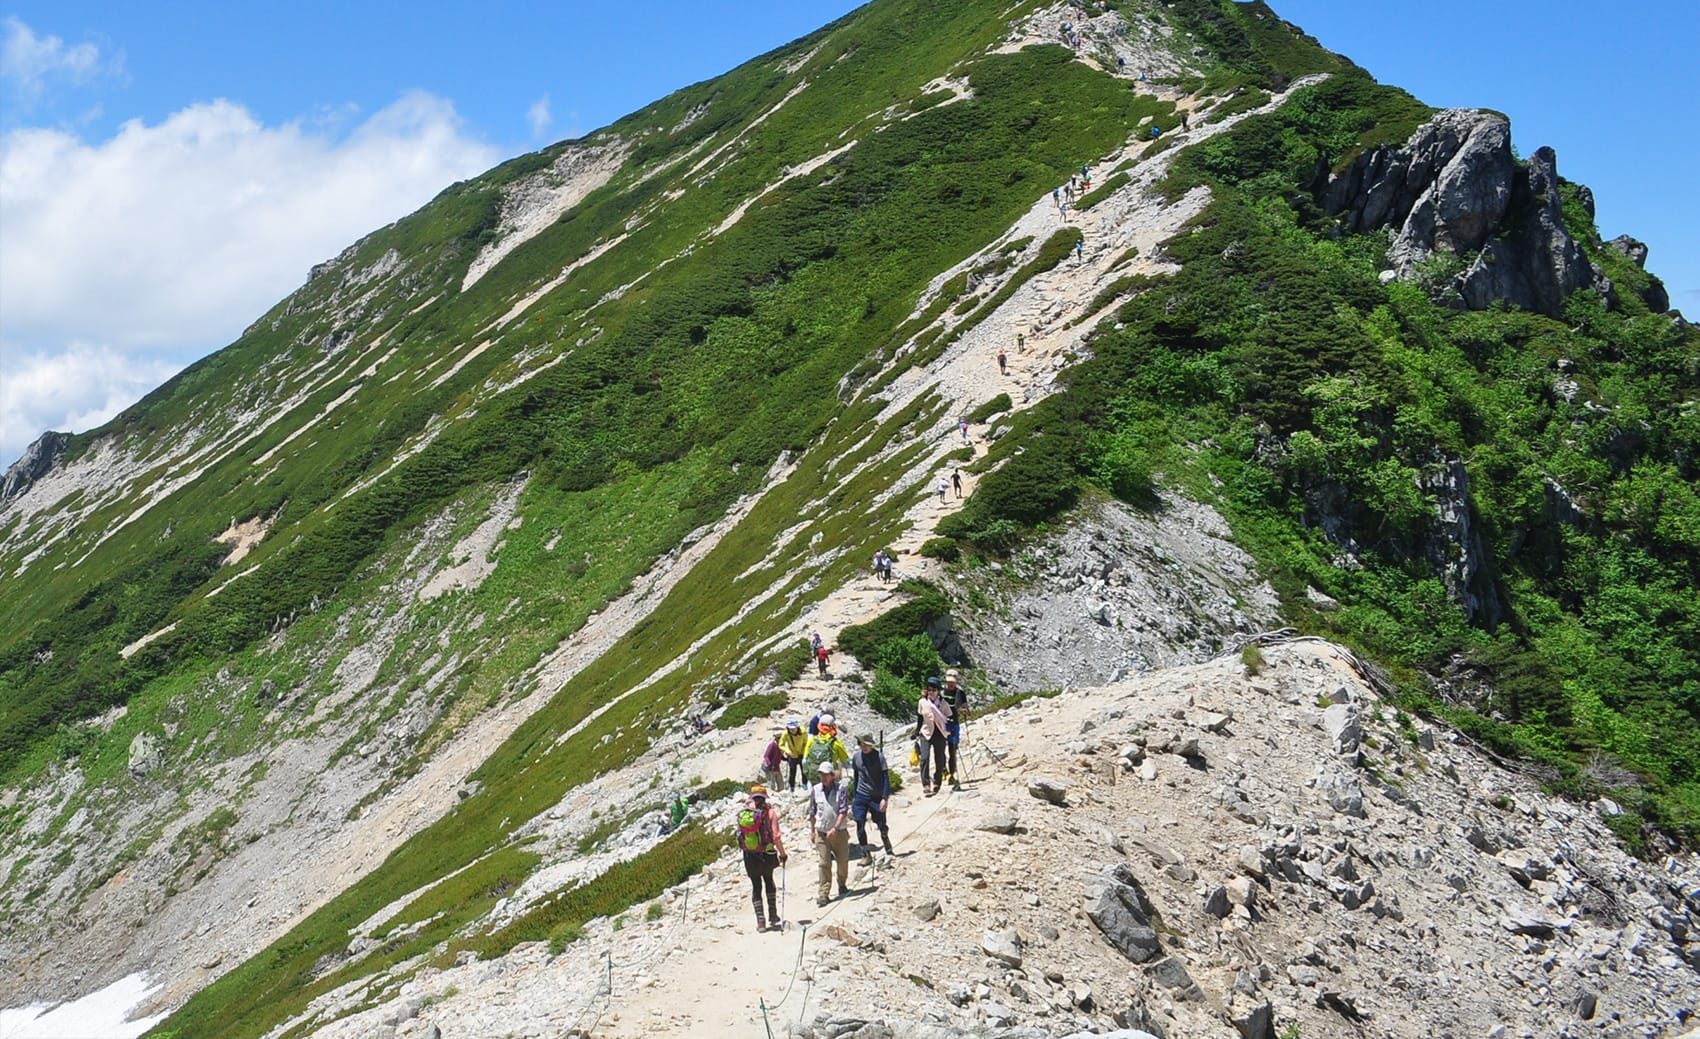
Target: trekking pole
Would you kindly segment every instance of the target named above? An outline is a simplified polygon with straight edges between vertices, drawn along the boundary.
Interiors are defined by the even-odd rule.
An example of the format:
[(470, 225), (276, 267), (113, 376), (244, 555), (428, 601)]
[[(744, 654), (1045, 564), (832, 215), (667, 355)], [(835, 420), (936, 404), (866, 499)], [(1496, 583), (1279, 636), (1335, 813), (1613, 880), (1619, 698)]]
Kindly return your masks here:
[(781, 873), (781, 897), (780, 906), (781, 910), (780, 929), (781, 933), (786, 932), (788, 924), (788, 903), (786, 899), (786, 865), (782, 862), (780, 867)]
[(758, 999), (758, 1004), (762, 1014), (764, 1026), (768, 1039), (773, 1039), (773, 1034), (764, 999)]

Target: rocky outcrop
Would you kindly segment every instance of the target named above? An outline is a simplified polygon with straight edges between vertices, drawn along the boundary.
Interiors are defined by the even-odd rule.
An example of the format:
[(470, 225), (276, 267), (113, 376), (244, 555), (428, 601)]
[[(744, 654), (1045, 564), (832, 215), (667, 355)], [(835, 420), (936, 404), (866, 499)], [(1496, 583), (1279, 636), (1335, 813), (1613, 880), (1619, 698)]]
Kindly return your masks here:
[[(1445, 290), (1466, 308), (1483, 309), (1501, 301), (1544, 314), (1557, 314), (1566, 296), (1587, 287), (1611, 299), (1612, 284), (1585, 256), (1564, 225), (1555, 152), (1541, 147), (1520, 167), (1512, 154), (1508, 120), (1496, 113), (1451, 108), (1418, 128), (1403, 145), (1372, 148), (1327, 182), (1320, 192), (1323, 208), (1354, 233), (1388, 228), (1394, 234), (1388, 253), (1395, 277), (1411, 277), (1431, 255), (1475, 256), (1467, 270), (1450, 281)], [(1582, 200), (1591, 209), (1592, 194)]]
[(9, 501), (22, 495), (32, 485), (50, 472), (62, 457), (71, 437), (69, 433), (49, 431), (30, 444), (22, 456), (7, 469), (3, 482), (0, 486), (0, 502)]
[(1486, 243), (1469, 269), (1454, 282), (1464, 303), (1469, 309), (1486, 309), (1498, 300), (1544, 314), (1557, 315), (1565, 298), (1579, 289), (1592, 288), (1609, 300), (1614, 292), (1610, 282), (1586, 257), (1564, 226), (1555, 153), (1545, 146), (1532, 154), (1514, 180), (1511, 211), (1499, 233)]
[(1390, 227), (1396, 234), (1388, 256), (1403, 275), (1437, 249), (1459, 254), (1481, 249), (1496, 231), (1510, 206), (1516, 166), (1511, 151), (1509, 122), (1499, 114), (1467, 109), (1450, 109), (1423, 125), (1400, 148), (1384, 147), (1363, 153), (1348, 169), (1330, 179), (1322, 197), (1325, 210), (1341, 217), (1345, 229), (1359, 233)]
[[(1605, 246), (1627, 257), (1644, 271), (1649, 250), (1646, 244), (1628, 235), (1621, 235), (1605, 243)], [(1662, 280), (1649, 274), (1649, 284), (1637, 292), (1650, 309), (1657, 313), (1667, 312), (1670, 308), (1670, 298)]]
[(1437, 515), (1433, 534), (1424, 541), (1423, 553), (1431, 571), (1444, 580), (1450, 599), (1459, 603), (1470, 622), (1494, 628), (1502, 618), (1502, 611), (1485, 563), (1490, 558), (1469, 504), (1469, 478), (1463, 460), (1449, 458), (1435, 471), (1424, 473), (1420, 480), (1423, 492), (1435, 503)]

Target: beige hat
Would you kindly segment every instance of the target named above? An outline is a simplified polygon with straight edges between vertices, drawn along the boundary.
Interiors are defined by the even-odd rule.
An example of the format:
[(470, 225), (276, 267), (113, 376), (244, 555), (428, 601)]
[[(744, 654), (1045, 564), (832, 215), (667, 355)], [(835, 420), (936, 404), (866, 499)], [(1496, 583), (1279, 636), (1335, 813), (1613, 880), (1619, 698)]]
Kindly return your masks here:
[(944, 676), (946, 680), (958, 680), (958, 673), (956, 669), (947, 669)]

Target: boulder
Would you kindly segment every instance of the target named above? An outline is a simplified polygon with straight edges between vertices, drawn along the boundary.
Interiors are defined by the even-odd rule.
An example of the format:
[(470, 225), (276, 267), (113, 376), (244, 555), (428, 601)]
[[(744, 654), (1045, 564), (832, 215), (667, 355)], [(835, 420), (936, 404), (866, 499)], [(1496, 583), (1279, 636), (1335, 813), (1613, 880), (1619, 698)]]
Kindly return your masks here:
[(1028, 780), (1027, 789), (1030, 796), (1054, 805), (1063, 805), (1066, 800), (1068, 785), (1062, 781), (1046, 777), (1035, 777)]
[(941, 905), (938, 899), (930, 899), (915, 904), (911, 909), (914, 915), (923, 922), (929, 922), (937, 917), (941, 911)]
[(1353, 703), (1339, 703), (1324, 709), (1322, 723), (1336, 755), (1356, 759), (1360, 749), (1363, 734), (1361, 710)]
[(1311, 778), (1311, 784), (1337, 813), (1359, 818), (1365, 817), (1363, 803), (1364, 797), (1361, 785), (1356, 776), (1342, 770), (1337, 766), (1324, 765)]
[(164, 756), (158, 738), (149, 732), (139, 732), (132, 740), (129, 748), (128, 771), (131, 776), (139, 778), (160, 769), (164, 766)]
[(986, 812), (973, 826), (976, 830), (1006, 835), (1014, 834), (1018, 828), (1018, 819), (1015, 813), (1005, 808), (993, 808)]
[(1206, 913), (1219, 919), (1228, 916), (1231, 910), (1231, 903), (1224, 886), (1218, 885), (1211, 889), (1205, 897), (1203, 908)]
[(1161, 949), (1155, 929), (1150, 925), (1154, 913), (1142, 887), (1126, 864), (1119, 864), (1088, 883), (1085, 906), (1087, 915), (1111, 944), (1132, 962), (1145, 963), (1160, 955)]
[(1243, 1039), (1274, 1039), (1273, 1009), (1268, 1000), (1252, 1001), (1237, 996), (1229, 1003), (1228, 1014), (1230, 1022)]
[(985, 930), (982, 941), (982, 951), (988, 956), (1010, 967), (1020, 967), (1023, 960), (1022, 944), (1018, 933), (1013, 929)]

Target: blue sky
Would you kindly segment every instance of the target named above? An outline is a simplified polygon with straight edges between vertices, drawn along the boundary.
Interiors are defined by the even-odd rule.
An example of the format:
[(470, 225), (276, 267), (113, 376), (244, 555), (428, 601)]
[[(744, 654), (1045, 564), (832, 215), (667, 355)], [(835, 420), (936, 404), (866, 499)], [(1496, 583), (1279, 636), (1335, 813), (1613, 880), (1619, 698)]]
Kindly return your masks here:
[[(231, 341), (252, 319), (303, 281), (308, 268), (367, 232), (416, 208), (447, 184), (538, 146), (596, 128), (680, 86), (710, 77), (836, 18), (855, 6), (847, 1), (652, 0), (649, 4), (361, 2), (115, 4), (71, 0), (0, 0), (0, 466), (45, 428), (86, 429), (98, 424), (188, 362)], [(1423, 0), (1269, 0), (1278, 12), (1376, 74), (1432, 104), (1493, 107), (1511, 115), (1517, 147), (1555, 146), (1562, 174), (1595, 188), (1603, 232), (1643, 238), (1677, 305), (1700, 317), (1700, 212), (1691, 183), (1700, 147), (1700, 6), (1692, 0), (1643, 0), (1632, 16), (1579, 0)]]

